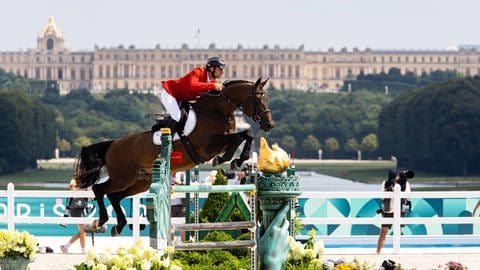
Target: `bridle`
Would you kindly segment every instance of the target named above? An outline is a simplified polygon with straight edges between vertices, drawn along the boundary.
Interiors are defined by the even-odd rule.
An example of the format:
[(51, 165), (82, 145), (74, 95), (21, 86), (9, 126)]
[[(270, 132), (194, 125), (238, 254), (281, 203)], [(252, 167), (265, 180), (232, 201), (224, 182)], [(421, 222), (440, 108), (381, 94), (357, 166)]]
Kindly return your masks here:
[[(253, 109), (253, 115), (251, 116), (252, 120), (256, 122), (256, 123), (260, 123), (262, 118), (265, 114), (269, 113), (272, 111), (269, 109), (263, 109), (261, 105), (262, 101), (262, 97), (265, 95), (265, 91), (261, 90), (262, 91), (257, 91), (256, 86), (254, 86), (252, 91), (250, 95), (247, 99), (246, 101), (251, 100), (251, 102)], [(257, 102), (259, 102), (260, 106), (257, 105)], [(256, 97), (259, 96), (261, 97)]]
[[(238, 105), (233, 102), (230, 97), (226, 96), (223, 91), (215, 92), (217, 93), (207, 92), (202, 95), (217, 97), (220, 97), (226, 101), (235, 109), (235, 108), (246, 114), (250, 116), (255, 123), (260, 123), (264, 115), (272, 111), (268, 109), (263, 110), (261, 103), (261, 98), (265, 95), (265, 91), (261, 90), (257, 92), (257, 85), (252, 84), (252, 89), (249, 96), (240, 104)], [(244, 108), (245, 106), (242, 104), (252, 104), (251, 106), (253, 111), (251, 116), (247, 114)], [(261, 97), (256, 97), (260, 95)], [(260, 103), (260, 105), (257, 104)]]

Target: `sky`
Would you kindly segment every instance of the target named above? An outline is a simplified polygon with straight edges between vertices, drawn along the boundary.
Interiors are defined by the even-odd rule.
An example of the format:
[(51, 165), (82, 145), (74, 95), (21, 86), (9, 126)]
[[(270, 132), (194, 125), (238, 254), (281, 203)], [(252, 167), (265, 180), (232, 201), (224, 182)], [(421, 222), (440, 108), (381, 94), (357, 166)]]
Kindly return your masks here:
[(365, 48), (399, 50), (445, 50), (461, 45), (480, 45), (480, 14), (480, 1), (474, 0), (279, 0), (139, 0), (7, 0), (0, 3), (0, 51), (14, 51), (35, 48), (37, 36), (47, 23), (50, 16), (54, 17), (57, 25), (64, 33), (66, 47), (75, 50), (93, 50), (95, 45), (108, 48), (122, 45), (126, 47), (133, 45), (137, 48), (179, 48), (185, 43), (191, 48), (206, 48), (213, 43), (219, 48), (231, 49), (241, 45), (245, 48), (262, 48), (265, 44), (271, 48), (278, 44), (281, 48), (297, 48), (303, 45), (307, 51), (327, 51), (330, 47), (337, 51), (343, 48), (364, 50)]

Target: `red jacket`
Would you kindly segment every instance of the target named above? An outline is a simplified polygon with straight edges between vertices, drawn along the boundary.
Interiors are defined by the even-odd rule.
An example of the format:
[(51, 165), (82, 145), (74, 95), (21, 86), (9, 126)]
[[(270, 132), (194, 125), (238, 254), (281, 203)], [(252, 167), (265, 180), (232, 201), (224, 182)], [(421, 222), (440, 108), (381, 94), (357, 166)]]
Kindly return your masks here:
[(206, 69), (201, 67), (197, 67), (190, 72), (184, 76), (178, 79), (163, 81), (162, 84), (163, 88), (179, 102), (185, 100), (196, 100), (201, 93), (210, 91), (214, 90), (214, 83), (216, 83), (216, 80), (212, 80), (207, 83), (207, 78), (208, 74)]

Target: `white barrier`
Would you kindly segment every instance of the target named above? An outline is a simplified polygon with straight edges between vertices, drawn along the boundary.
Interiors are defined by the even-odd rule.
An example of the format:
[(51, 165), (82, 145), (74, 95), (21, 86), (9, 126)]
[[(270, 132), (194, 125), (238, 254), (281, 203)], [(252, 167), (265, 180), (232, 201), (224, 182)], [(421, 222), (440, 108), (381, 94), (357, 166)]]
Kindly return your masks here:
[[(0, 189), (0, 198), (5, 197), (7, 198), (7, 208), (6, 215), (0, 215), (0, 223), (7, 223), (7, 229), (13, 231), (16, 223), (39, 224), (89, 224), (99, 217), (90, 216), (86, 217), (65, 217), (61, 216), (55, 217), (42, 217), (22, 216), (24, 215), (17, 216), (15, 212), (15, 198), (67, 198), (71, 197), (94, 198), (94, 195), (92, 191), (60, 191), (38, 190), (14, 190), (14, 183), (8, 183), (6, 191)], [(140, 199), (145, 198), (147, 193), (142, 193), (128, 198), (132, 198), (132, 217), (127, 219), (127, 223), (133, 225), (132, 231), (133, 233), (133, 237), (138, 238), (140, 237), (140, 224), (149, 224), (148, 220), (144, 217), (140, 215)], [(116, 218), (109, 217), (107, 224), (116, 224)]]
[(328, 199), (341, 198), (347, 199), (358, 198), (378, 199), (386, 198), (390, 198), (394, 200), (394, 218), (372, 217), (363, 217), (313, 218), (298, 218), (302, 224), (392, 224), (393, 232), (393, 249), (395, 254), (400, 253), (401, 224), (472, 224), (480, 222), (480, 217), (401, 217), (401, 199), (406, 198), (410, 199), (415, 198), (480, 198), (480, 191), (452, 191), (412, 192), (401, 192), (398, 188), (393, 192), (303, 192), (298, 198), (305, 198), (309, 199), (314, 198)]
[[(304, 224), (393, 224), (393, 243), (394, 253), (399, 254), (401, 234), (400, 224), (471, 224), (480, 223), (480, 217), (406, 217), (402, 218), (400, 214), (400, 198), (480, 198), (480, 191), (455, 191), (411, 192), (304, 192), (298, 197), (307, 199), (318, 198), (324, 199), (343, 198), (347, 199), (360, 198), (393, 198), (395, 206), (394, 209), (395, 213), (393, 218), (371, 217), (366, 218), (358, 217), (318, 218), (297, 218)], [(6, 223), (9, 230), (14, 230), (17, 223), (41, 224), (72, 224), (91, 223), (96, 217), (70, 218), (65, 218), (61, 216), (55, 217), (41, 217), (19, 216), (15, 216), (15, 198), (38, 197), (43, 198), (94, 197), (93, 191), (59, 191), (37, 190), (15, 190), (13, 184), (9, 183), (6, 190), (0, 190), (0, 198), (7, 198), (7, 211), (6, 215), (0, 215), (0, 223)], [(149, 224), (148, 220), (144, 217), (140, 215), (140, 198), (146, 198), (146, 193), (142, 193), (131, 197), (132, 199), (132, 217), (126, 219), (128, 223), (133, 225), (133, 237), (140, 238), (139, 224)], [(116, 224), (116, 220), (110, 217), (107, 224)], [(175, 192), (174, 197), (184, 197)], [(411, 237), (422, 237), (420, 236), (408, 236)]]

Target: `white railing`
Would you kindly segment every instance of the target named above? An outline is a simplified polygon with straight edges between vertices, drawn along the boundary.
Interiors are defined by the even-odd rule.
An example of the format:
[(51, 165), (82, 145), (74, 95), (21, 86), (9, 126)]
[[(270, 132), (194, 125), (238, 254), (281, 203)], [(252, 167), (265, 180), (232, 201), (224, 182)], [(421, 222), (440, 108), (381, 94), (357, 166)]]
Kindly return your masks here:
[[(480, 198), (480, 191), (452, 191), (430, 192), (402, 192), (397, 190), (393, 192), (304, 192), (298, 197), (310, 199), (315, 198), (327, 199), (342, 198), (347, 199), (366, 198), (371, 199), (380, 198), (392, 198), (394, 201), (394, 218), (372, 217), (343, 217), (331, 218), (327, 217), (317, 218), (299, 218), (302, 224), (392, 224), (393, 232), (393, 245), (394, 253), (398, 254), (400, 250), (401, 224), (471, 224), (480, 223), (480, 217), (401, 217), (400, 212), (401, 205), (400, 202), (402, 198)], [(14, 230), (17, 223), (41, 224), (87, 224), (92, 222), (96, 217), (92, 214), (87, 217), (79, 218), (64, 218), (63, 214), (56, 217), (35, 217), (15, 214), (15, 198), (54, 198), (85, 197), (94, 198), (93, 191), (59, 191), (37, 190), (15, 190), (13, 184), (9, 183), (6, 190), (0, 190), (0, 198), (7, 198), (7, 208), (6, 215), (0, 215), (0, 223), (7, 223), (8, 230)], [(140, 234), (139, 224), (148, 224), (148, 220), (144, 217), (140, 215), (140, 198), (146, 198), (146, 193), (142, 193), (131, 197), (132, 199), (132, 217), (126, 219), (128, 223), (133, 225), (133, 237), (138, 238)], [(116, 218), (109, 217), (108, 224), (116, 224)], [(175, 193), (173, 197), (183, 197), (181, 193)]]
[[(7, 204), (6, 215), (0, 215), (0, 223), (7, 223), (7, 230), (15, 230), (15, 223), (40, 224), (89, 224), (95, 220), (94, 213), (91, 214), (86, 217), (63, 217), (65, 206), (63, 205), (59, 207), (62, 211), (58, 212), (58, 217), (33, 216), (27, 215), (16, 215), (15, 210), (15, 198), (67, 198), (71, 197), (94, 198), (94, 195), (92, 191), (59, 191), (37, 190), (14, 190), (14, 184), (10, 183), (7, 186), (7, 190), (0, 190), (0, 198), (5, 197), (7, 198)], [(142, 193), (131, 197), (132, 199), (132, 217), (127, 219), (127, 223), (133, 225), (132, 231), (133, 237), (138, 238), (140, 237), (140, 224), (149, 224), (148, 220), (144, 217), (140, 215), (140, 198), (146, 198), (146, 193)], [(116, 218), (112, 218), (111, 214), (106, 224), (116, 224)]]
[(393, 192), (304, 192), (298, 197), (310, 199), (315, 198), (327, 199), (342, 198), (348, 199), (359, 198), (375, 199), (390, 198), (394, 201), (394, 218), (384, 218), (380, 216), (376, 217), (346, 217), (330, 218), (326, 217), (318, 218), (299, 218), (302, 224), (392, 224), (393, 232), (393, 250), (396, 255), (400, 252), (401, 224), (472, 224), (480, 222), (480, 218), (478, 217), (401, 217), (401, 199), (406, 198), (410, 199), (415, 198), (480, 198), (480, 191), (444, 191), (422, 192), (401, 192), (398, 188)]

